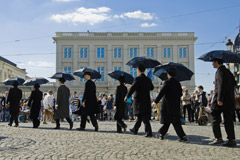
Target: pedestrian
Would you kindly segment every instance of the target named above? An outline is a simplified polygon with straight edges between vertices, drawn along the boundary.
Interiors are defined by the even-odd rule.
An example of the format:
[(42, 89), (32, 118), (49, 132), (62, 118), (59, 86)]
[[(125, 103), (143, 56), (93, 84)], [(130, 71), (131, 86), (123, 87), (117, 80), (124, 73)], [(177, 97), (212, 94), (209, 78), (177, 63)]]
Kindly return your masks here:
[(123, 121), (123, 119), (125, 116), (126, 102), (125, 104), (124, 98), (125, 98), (128, 91), (127, 92), (127, 88), (124, 84), (124, 78), (122, 77), (121, 76), (118, 80), (118, 81), (120, 85), (118, 87), (117, 85), (116, 94), (116, 98), (115, 103), (116, 109), (116, 113), (114, 117), (117, 121), (117, 133), (122, 133), (124, 131), (121, 130), (124, 130), (125, 133), (126, 131), (127, 126)]
[(49, 90), (47, 95), (45, 96), (43, 100), (44, 108), (43, 124), (47, 124), (46, 119), (47, 118), (48, 120), (51, 119), (52, 123), (55, 123), (53, 113), (54, 115), (53, 102), (53, 98), (54, 100), (53, 93), (51, 90)]
[(0, 103), (2, 107), (2, 112), (0, 114), (0, 119), (2, 122), (9, 121), (9, 108), (6, 108), (6, 103), (8, 95), (8, 91), (6, 91), (4, 96), (1, 98), (1, 102)]
[(197, 124), (196, 115), (196, 111), (199, 106), (198, 98), (199, 100), (199, 98), (197, 89), (196, 91), (195, 89), (191, 96), (191, 100), (192, 112), (192, 119), (191, 117), (193, 123), (195, 118), (196, 122)]
[(125, 99), (125, 103), (128, 97), (129, 98), (134, 92), (133, 109), (133, 113), (136, 117), (137, 115), (137, 120), (133, 128), (129, 130), (134, 134), (137, 134), (142, 122), (143, 122), (145, 126), (145, 130), (146, 134), (145, 137), (152, 137), (152, 131), (150, 123), (151, 113), (151, 108), (150, 91), (154, 89), (151, 79), (150, 79), (144, 74), (146, 67), (145, 69), (144, 65), (140, 64), (137, 68), (137, 75), (138, 75), (135, 79), (132, 86)]
[(165, 81), (162, 88), (160, 92), (155, 100), (155, 104), (156, 104), (163, 98), (162, 102), (161, 111), (161, 123), (164, 125), (158, 130), (159, 134), (156, 135), (156, 137), (161, 139), (163, 140), (165, 135), (168, 131), (170, 124), (172, 124), (176, 132), (180, 139), (178, 140), (181, 142), (186, 142), (187, 140), (186, 134), (183, 130), (180, 119), (180, 104), (182, 93), (182, 89), (181, 85), (176, 79), (176, 69), (174, 68), (169, 68), (171, 69), (167, 70), (167, 74), (168, 80)]
[(183, 92), (183, 96), (181, 98), (182, 103), (183, 107), (184, 121), (186, 117), (186, 110), (188, 113), (188, 120), (190, 124), (192, 121), (192, 115), (191, 100), (191, 96), (188, 92), (188, 90), (186, 87)]
[(228, 141), (223, 145), (229, 147), (236, 147), (235, 134), (233, 120), (233, 115), (235, 108), (235, 96), (234, 89), (236, 85), (236, 83), (235, 79), (233, 75), (223, 64), (223, 60), (221, 59), (213, 59), (212, 63), (214, 68), (218, 68), (217, 69), (215, 76), (215, 87), (214, 92), (215, 94), (213, 99), (212, 108), (212, 126), (214, 135), (216, 139), (212, 142), (210, 144), (212, 145), (225, 143), (223, 142), (220, 126), (221, 120), (221, 113), (223, 113), (224, 121), (224, 125), (227, 136)]
[(10, 116), (10, 121), (8, 125), (11, 126), (12, 126), (13, 121), (15, 121), (15, 127), (18, 127), (18, 120), (19, 110), (20, 112), (19, 107), (20, 101), (22, 97), (22, 89), (21, 91), (18, 87), (18, 83), (16, 80), (13, 84), (13, 88), (10, 89), (9, 92), (7, 99), (7, 103), (6, 107), (8, 108), (9, 105), (9, 110), (11, 117)]
[(28, 106), (30, 107), (30, 117), (32, 120), (33, 124), (33, 128), (37, 128), (39, 127), (40, 123), (39, 119), (38, 119), (41, 106), (41, 101), (43, 97), (43, 93), (39, 90), (40, 86), (37, 82), (34, 86), (35, 90), (31, 92), (30, 98), (28, 102)]
[(113, 120), (115, 119), (112, 117), (114, 117), (113, 104), (113, 98), (110, 96), (109, 95), (107, 102), (106, 109), (108, 121)]
[(59, 85), (57, 92), (57, 96), (55, 108), (56, 111), (55, 112), (56, 128), (54, 129), (60, 129), (60, 119), (66, 118), (70, 126), (70, 130), (72, 130), (73, 124), (73, 123), (69, 117), (69, 103), (70, 91), (68, 87), (63, 83), (65, 83), (65, 79), (60, 77), (59, 82), (60, 87)]
[[(125, 112), (126, 110), (125, 115), (126, 120), (128, 117), (129, 121), (133, 120), (132, 105), (132, 96), (131, 96), (127, 99), (126, 103), (126, 107)], [(130, 89), (130, 87), (128, 87), (128, 92)]]
[(87, 72), (85, 72), (84, 75), (84, 79), (86, 80), (85, 84), (85, 88), (82, 100), (81, 122), (79, 130), (82, 131), (84, 131), (86, 126), (87, 116), (89, 116), (93, 126), (95, 129), (95, 131), (98, 131), (99, 128), (98, 125), (95, 115), (95, 114), (99, 113), (98, 104), (96, 94), (96, 87), (95, 83), (91, 80), (91, 74)]

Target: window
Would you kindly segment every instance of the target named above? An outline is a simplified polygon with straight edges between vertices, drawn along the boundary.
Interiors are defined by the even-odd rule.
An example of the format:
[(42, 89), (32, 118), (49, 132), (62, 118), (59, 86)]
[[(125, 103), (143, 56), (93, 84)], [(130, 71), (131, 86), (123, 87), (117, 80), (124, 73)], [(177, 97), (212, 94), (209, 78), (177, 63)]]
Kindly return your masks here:
[(104, 58), (104, 53), (105, 49), (103, 48), (97, 48), (97, 58)]
[(72, 56), (72, 48), (64, 48), (64, 58), (71, 58)]
[(146, 53), (147, 51), (147, 57), (152, 58), (154, 57), (154, 48), (147, 48)]
[(122, 54), (122, 48), (114, 48), (114, 58), (121, 58)]
[(72, 74), (71, 73), (71, 67), (64, 67), (64, 73)]
[(138, 52), (137, 48), (130, 48), (130, 56), (129, 54), (130, 58), (138, 57), (137, 56), (137, 52)]
[(130, 68), (130, 73), (134, 78), (137, 77), (137, 69), (135, 68)]
[(164, 48), (163, 53), (164, 58), (171, 58), (171, 48)]
[(154, 69), (150, 68), (145, 70), (147, 70), (147, 77), (151, 79), (153, 82), (154, 80), (153, 70)]
[(96, 80), (99, 81), (104, 81), (104, 67), (98, 67), (97, 70), (101, 75), (102, 76), (101, 79)]
[(187, 48), (185, 47), (181, 48), (183, 47), (179, 48), (179, 58), (186, 58), (187, 56)]
[(87, 58), (88, 48), (80, 48), (80, 58)]

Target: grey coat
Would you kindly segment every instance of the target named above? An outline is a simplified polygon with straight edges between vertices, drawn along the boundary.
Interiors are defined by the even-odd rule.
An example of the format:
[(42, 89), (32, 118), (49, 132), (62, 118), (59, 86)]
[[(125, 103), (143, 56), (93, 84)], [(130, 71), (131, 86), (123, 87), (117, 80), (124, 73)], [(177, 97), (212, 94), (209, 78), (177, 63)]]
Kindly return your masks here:
[(70, 92), (69, 88), (64, 85), (61, 85), (58, 89), (57, 93), (57, 97), (56, 104), (58, 105), (58, 109), (55, 112), (55, 119), (69, 118), (69, 102)]

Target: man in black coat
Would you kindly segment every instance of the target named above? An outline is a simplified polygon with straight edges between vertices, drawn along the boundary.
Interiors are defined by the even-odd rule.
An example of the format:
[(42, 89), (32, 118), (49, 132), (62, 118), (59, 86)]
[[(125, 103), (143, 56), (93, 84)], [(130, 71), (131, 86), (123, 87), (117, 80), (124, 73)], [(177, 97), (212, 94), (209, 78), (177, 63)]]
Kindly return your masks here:
[(69, 116), (70, 116), (69, 111), (69, 104), (70, 92), (69, 88), (65, 85), (64, 86), (65, 80), (64, 78), (60, 78), (59, 81), (60, 86), (58, 87), (57, 94), (57, 98), (55, 108), (55, 115), (54, 115), (56, 122), (56, 128), (53, 129), (60, 129), (60, 119), (66, 118), (70, 126), (70, 128), (68, 129), (72, 130), (73, 124), (73, 123)]
[(180, 116), (180, 102), (182, 94), (182, 88), (180, 83), (175, 79), (176, 75), (176, 69), (174, 68), (170, 68), (167, 72), (168, 80), (165, 81), (162, 88), (155, 101), (156, 104), (163, 98), (161, 110), (161, 122), (163, 125), (159, 130), (159, 134), (156, 135), (157, 139), (158, 138), (164, 139), (164, 137), (168, 130), (171, 123), (172, 123), (176, 132), (180, 139), (181, 140), (178, 141), (183, 142), (187, 141), (186, 134), (185, 134), (181, 125)]
[(9, 109), (11, 117), (10, 119), (10, 123), (7, 125), (12, 126), (13, 121), (15, 121), (15, 127), (18, 127), (18, 121), (19, 109), (20, 101), (22, 97), (22, 92), (18, 87), (18, 83), (17, 81), (13, 83), (13, 85), (14, 87), (9, 90), (9, 93), (7, 99), (7, 105), (6, 107), (10, 106)]
[(145, 137), (152, 137), (152, 131), (150, 123), (151, 113), (151, 104), (150, 91), (154, 89), (151, 79), (150, 79), (144, 74), (145, 68), (142, 64), (140, 64), (137, 69), (138, 78), (137, 76), (134, 81), (134, 82), (127, 95), (125, 99), (125, 103), (128, 97), (129, 98), (134, 92), (133, 108), (133, 112), (136, 117), (137, 115), (137, 120), (135, 126), (131, 129), (129, 130), (135, 134), (137, 134), (142, 122), (143, 122), (145, 126), (145, 130), (146, 134)]
[(99, 113), (98, 110), (98, 106), (96, 94), (96, 87), (95, 83), (91, 80), (91, 76), (90, 73), (86, 73), (88, 72), (84, 73), (84, 77), (86, 81), (85, 86), (84, 94), (82, 99), (81, 118), (81, 122), (79, 131), (80, 130), (85, 130), (87, 118), (88, 114), (89, 116), (93, 126), (95, 127), (95, 131), (98, 131), (98, 124), (96, 119), (95, 114)]
[(233, 120), (233, 115), (235, 107), (235, 102), (234, 87), (236, 86), (236, 82), (233, 75), (223, 64), (223, 60), (219, 59), (213, 59), (213, 63), (212, 63), (214, 68), (218, 68), (215, 77), (215, 94), (213, 99), (212, 108), (212, 119), (213, 117), (212, 124), (213, 132), (216, 139), (212, 142), (210, 144), (212, 145), (225, 143), (223, 142), (220, 126), (221, 120), (221, 113), (223, 113), (224, 121), (224, 125), (227, 135), (228, 142), (223, 145), (225, 146), (232, 147), (236, 146), (234, 127)]

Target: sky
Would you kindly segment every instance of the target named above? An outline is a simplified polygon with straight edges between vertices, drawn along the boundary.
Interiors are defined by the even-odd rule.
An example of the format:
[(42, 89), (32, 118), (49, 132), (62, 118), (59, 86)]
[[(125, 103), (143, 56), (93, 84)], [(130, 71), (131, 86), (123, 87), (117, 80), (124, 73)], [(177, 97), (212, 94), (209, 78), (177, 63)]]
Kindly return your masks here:
[(213, 50), (226, 50), (226, 39), (234, 39), (239, 31), (238, 27), (240, 22), (240, 0), (180, 0), (106, 0), (13, 0), (1, 0), (0, 11), (0, 55), (16, 63), (21, 68), (26, 68), (29, 76), (48, 77), (55, 73), (56, 45), (51, 38), (55, 36), (55, 32), (85, 32), (88, 30), (91, 32), (195, 32), (195, 36), (199, 38), (195, 43), (195, 69), (196, 85), (203, 85), (207, 92), (214, 88), (213, 82), (216, 69), (213, 69), (211, 63), (197, 60), (198, 57), (207, 52)]

